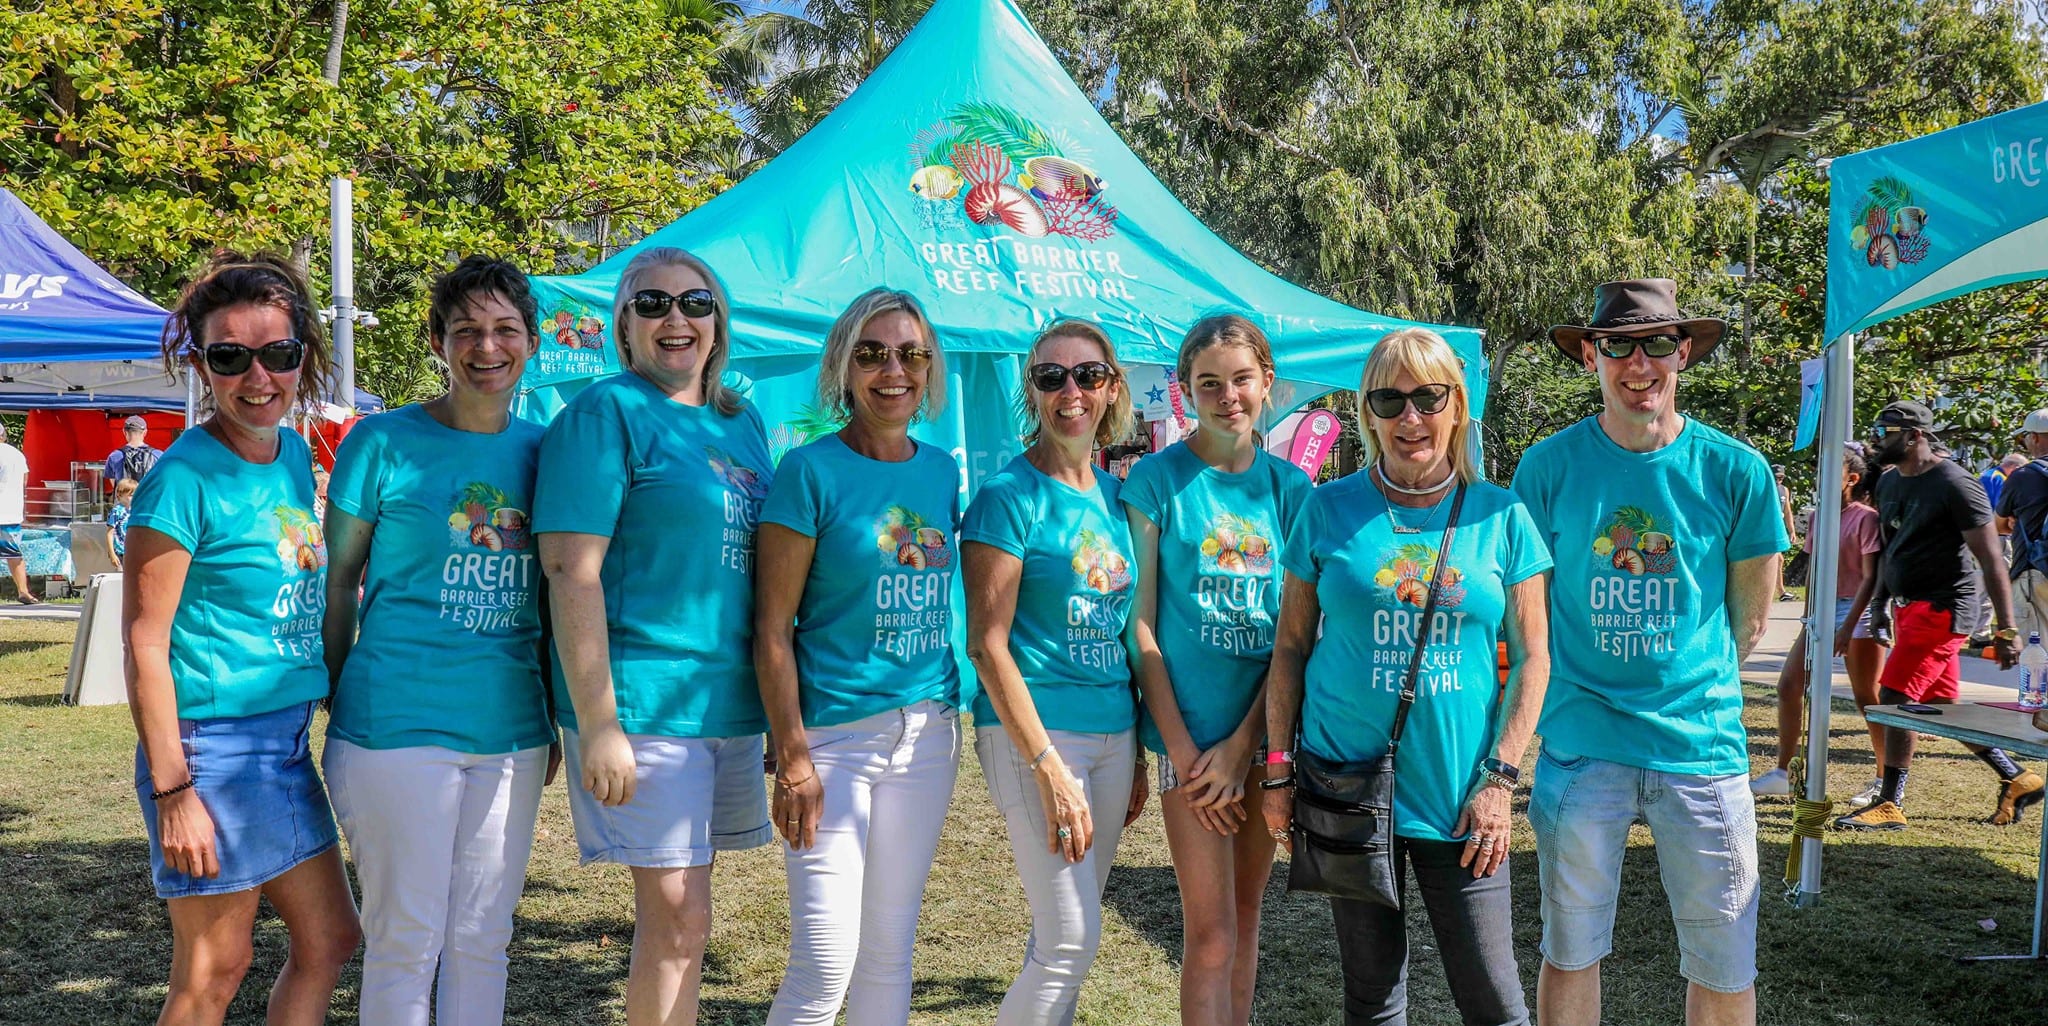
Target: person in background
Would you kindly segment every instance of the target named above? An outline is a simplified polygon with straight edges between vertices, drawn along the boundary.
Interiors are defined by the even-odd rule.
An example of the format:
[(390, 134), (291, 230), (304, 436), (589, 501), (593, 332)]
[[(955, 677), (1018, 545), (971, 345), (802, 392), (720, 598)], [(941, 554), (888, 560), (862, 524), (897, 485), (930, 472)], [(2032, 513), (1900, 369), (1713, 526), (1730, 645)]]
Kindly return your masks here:
[(0, 562), (7, 565), (15, 587), (17, 603), (34, 606), (40, 602), (31, 592), (22, 548), (28, 468), (24, 453), (8, 442), (8, 431), (4, 422), (0, 422)]
[(1141, 812), (1148, 790), (1135, 742), (1137, 709), (1126, 648), (1136, 565), (1116, 479), (1093, 463), (1092, 450), (1124, 435), (1132, 419), (1132, 403), (1110, 339), (1091, 322), (1068, 320), (1047, 327), (1031, 347), (1018, 403), (1027, 449), (984, 483), (965, 513), (961, 534), (968, 613), (967, 649), (983, 689), (974, 702), (977, 754), (997, 810), (1001, 813), (1033, 920), (1021, 972), (1005, 994), (995, 1026), (1062, 1026), (1069, 1023), (1101, 938), (1101, 900), (1122, 832)]
[(1995, 508), (2002, 488), (2010, 473), (2016, 465), (2025, 463), (2024, 458), (2019, 458), (2017, 454), (2010, 454), (2001, 460), (1988, 463), (1979, 475), (1978, 480), (1985, 490), (1987, 497)]
[[(1470, 407), (1459, 356), (1434, 332), (1413, 328), (1391, 333), (1374, 347), (1363, 371), (1358, 415), (1367, 470), (1315, 489), (1281, 548), (1286, 592), (1266, 694), (1266, 731), (1281, 754), (1267, 762), (1269, 783), (1292, 783), (1291, 755), (1355, 766), (1385, 757), (1418, 633), (1427, 639), (1415, 682), (1415, 696), (1398, 751), (1392, 816), (1397, 890), (1412, 872), (1427, 911), (1454, 999), (1466, 1026), (1513, 1026), (1530, 1022), (1514, 953), (1509, 865), (1512, 793), (1546, 693), (1549, 666), (1545, 576), (1552, 558), (1527, 511), (1511, 491), (1480, 481), (1470, 444)], [(1367, 901), (1331, 898), (1344, 982), (1344, 1021), (1349, 1026), (1406, 1022), (1408, 953), (1405, 911)], [(1287, 837), (1295, 800), (1291, 787), (1264, 790), (1263, 824), (1275, 839)], [(1497, 643), (1505, 635), (1511, 669), (1504, 689), (1497, 680)], [(1428, 624), (1421, 622), (1433, 586), (1436, 603)]]
[(919, 303), (907, 293), (877, 287), (854, 299), (828, 331), (818, 382), (819, 402), (847, 426), (784, 455), (762, 509), (755, 583), (755, 663), (781, 774), (771, 817), (784, 838), (791, 911), (790, 958), (767, 1018), (775, 1026), (831, 1026), (844, 1003), (848, 1026), (904, 1026), (910, 1015), (913, 952), (918, 913), (953, 791), (960, 748), (960, 677), (952, 641), (952, 602), (960, 502), (957, 468), (946, 450), (910, 438), (909, 427), (944, 410), (946, 367), (942, 349)]
[(2015, 625), (2022, 634), (2048, 633), (2048, 407), (2030, 412), (2023, 422), (2021, 440), (2031, 458), (2012, 467), (1994, 507), (2001, 533), (2009, 536), (2010, 559), (2009, 574), (2012, 584)]
[(111, 452), (104, 462), (103, 479), (110, 489), (124, 479), (139, 482), (163, 455), (162, 451), (148, 445), (146, 439), (148, 428), (147, 421), (139, 415), (129, 415), (123, 422), (124, 444)]
[[(1895, 642), (1880, 679), (1880, 704), (1953, 704), (1960, 695), (1960, 652), (1974, 625), (1979, 581), (1990, 590), (1996, 660), (2002, 669), (2016, 663), (2020, 639), (2013, 623), (2010, 583), (2005, 573), (1979, 574), (1973, 566), (2000, 566), (1992, 510), (1980, 482), (1948, 456), (1936, 438), (1932, 410), (1916, 401), (1896, 401), (1881, 410), (1871, 432), (1881, 459), (1895, 466), (1878, 481), (1875, 501), (1884, 540), (1878, 581), (1866, 581), (1857, 598), (1865, 601), (1879, 586), (1897, 602)], [(1840, 829), (1898, 831), (1909, 825), (1903, 810), (1908, 773), (1916, 747), (1916, 731), (1883, 727), (1882, 781), (1876, 800), (1835, 820)], [(2001, 749), (1964, 743), (1994, 770), (2000, 782), (1988, 824), (2004, 826), (2018, 822), (2026, 808), (2043, 800), (2044, 778), (2021, 767)]]
[[(1984, 471), (1979, 480), (1985, 486), (1987, 498), (1994, 511), (1998, 508), (2004, 487), (2008, 482), (2011, 473), (2027, 464), (2029, 458), (2019, 453), (2010, 453)], [(1981, 575), (1994, 571), (1979, 566), (1980, 584), (1978, 591), (1978, 605), (1972, 620), (1979, 626), (1966, 643), (1969, 649), (1978, 651), (1994, 643), (1987, 629), (1993, 620), (1993, 611), (1990, 605), (1990, 588)], [(2010, 560), (2013, 554), (2010, 527), (2003, 520), (1995, 519), (1994, 526), (2005, 560)], [(2021, 608), (2023, 597), (2016, 591), (2014, 595), (2016, 616), (2024, 614)]]
[(711, 929), (711, 865), (717, 851), (758, 847), (772, 839), (762, 770), (766, 724), (753, 659), (755, 529), (773, 466), (761, 414), (722, 380), (732, 349), (729, 299), (709, 265), (683, 250), (658, 246), (637, 253), (622, 272), (610, 319), (623, 371), (583, 388), (549, 426), (541, 446), (533, 522), (552, 609), (554, 710), (563, 729), (564, 756), (579, 775), (568, 796), (581, 859), (631, 867), (636, 925), (624, 1007), (628, 1026), (686, 1026), (697, 1021), (703, 957)]
[(207, 418), (182, 434), (139, 485), (129, 519), (123, 610), (129, 706), (139, 735), (133, 780), (147, 835), (156, 894), (167, 900), (172, 937), (170, 980), (159, 1023), (221, 1024), (251, 962), (253, 927), (264, 900), (284, 920), (290, 954), (269, 995), (267, 1022), (274, 1026), (310, 1026), (324, 1021), (339, 974), (359, 943), (359, 927), (326, 794), (314, 766), (309, 730), (316, 706), (328, 693), (321, 632), (327, 559), (324, 535), (312, 512), (311, 450), (284, 421), (294, 403), (313, 403), (323, 391), (331, 369), (330, 350), (303, 279), (284, 257), (223, 254), (183, 292), (167, 319), (163, 348), (167, 372), (187, 366), (202, 385)]
[(361, 887), (365, 949), (359, 1006), (362, 1023), (426, 1026), (430, 1017), (445, 1026), (493, 1026), (503, 1020), (512, 917), (524, 884), (543, 782), (551, 774), (554, 734), (539, 665), (539, 573), (528, 521), (542, 427), (509, 415), (523, 366), (538, 348), (536, 307), (525, 275), (509, 262), (473, 255), (433, 283), (428, 321), (430, 352), (447, 371), (447, 393), (362, 419), (338, 451), (326, 521), (330, 558), (324, 638), (332, 701), (323, 766)]
[(316, 462), (312, 466), (311, 471), (315, 485), (315, 512), (324, 522), (328, 504), (328, 492), (331, 481), (331, 475), (327, 469)]
[(1551, 634), (1554, 671), (1538, 731), (1543, 737), (1529, 814), (1537, 836), (1543, 924), (1538, 1021), (1569, 1024), (1600, 1022), (1601, 963), (1610, 952), (1629, 828), (1639, 820), (1648, 825), (1679, 942), (1678, 972), (1687, 980), (1686, 1021), (1696, 1026), (1755, 1023), (1756, 930), (1760, 893), (1756, 828), (1739, 669), (1765, 631), (1786, 536), (1783, 497), (1758, 451), (1677, 410), (1679, 376), (1720, 343), (1725, 322), (1680, 315), (1670, 278), (1615, 281), (1598, 286), (1591, 324), (1554, 326), (1549, 334), (1562, 354), (1598, 376), (1603, 410), (1530, 447), (1512, 482), (1555, 557)]
[(1259, 447), (1258, 433), (1275, 373), (1270, 344), (1257, 326), (1242, 316), (1220, 315), (1201, 320), (1188, 332), (1178, 355), (1177, 380), (1200, 426), (1192, 435), (1133, 466), (1120, 492), (1135, 549), (1137, 677), (1145, 704), (1139, 734), (1145, 748), (1159, 755), (1160, 802), (1181, 899), (1184, 933), (1180, 980), (1181, 1020), (1184, 1026), (1244, 1026), (1249, 1020), (1256, 973), (1261, 902), (1273, 861), (1274, 840), (1256, 824), (1247, 824), (1246, 789), (1263, 776), (1254, 763), (1266, 734), (1262, 695), (1280, 602), (1280, 544), (1314, 487), (1304, 472)]
[[(1852, 445), (1844, 451), (1843, 504), (1840, 522), (1836, 592), (1829, 649), (1845, 648), (1850, 680), (1859, 708), (1877, 702), (1872, 650), (1882, 651), (1870, 640), (1867, 608), (1859, 608), (1855, 602), (1863, 580), (1876, 572), (1877, 556), (1882, 547), (1875, 510), (1860, 501), (1866, 468), (1858, 447)], [(1777, 683), (1778, 738), (1776, 767), (1751, 781), (1751, 793), (1760, 796), (1783, 796), (1792, 794), (1795, 787), (1788, 770), (1800, 747), (1798, 742), (1804, 730), (1805, 696), (1808, 682), (1807, 645), (1814, 618), (1810, 603), (1804, 626), (1782, 663)], [(1881, 752), (1881, 742), (1873, 725), (1871, 733), (1873, 752)], [(1882, 655), (1876, 654), (1874, 663), (1881, 664)]]
[(124, 478), (115, 483), (113, 504), (107, 515), (107, 545), (113, 567), (117, 572), (121, 570), (126, 548), (127, 532), (133, 499), (138, 487), (138, 482), (131, 478)]
[[(1789, 488), (1785, 481), (1785, 467), (1781, 465), (1772, 465), (1773, 478), (1786, 534), (1795, 548), (1803, 548), (1804, 542), (1797, 530), (1794, 513), (1794, 506)], [(1777, 602), (1795, 601), (1797, 597), (1785, 587), (1784, 561), (1781, 561), (1776, 579), (1778, 588)]]

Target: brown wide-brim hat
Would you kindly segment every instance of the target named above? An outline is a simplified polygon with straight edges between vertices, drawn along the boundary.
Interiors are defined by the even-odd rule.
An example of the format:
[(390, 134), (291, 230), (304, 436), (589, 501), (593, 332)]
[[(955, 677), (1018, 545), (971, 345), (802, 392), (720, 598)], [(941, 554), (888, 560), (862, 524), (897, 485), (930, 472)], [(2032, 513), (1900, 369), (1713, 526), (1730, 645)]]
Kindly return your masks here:
[(1718, 345), (1726, 328), (1726, 322), (1718, 318), (1686, 318), (1679, 313), (1675, 299), (1676, 283), (1669, 278), (1646, 278), (1608, 282), (1597, 286), (1593, 316), (1587, 325), (1554, 325), (1548, 333), (1554, 344), (1573, 364), (1584, 365), (1582, 343), (1591, 332), (1635, 331), (1664, 327), (1676, 328), (1692, 340), (1687, 367), (1700, 362)]

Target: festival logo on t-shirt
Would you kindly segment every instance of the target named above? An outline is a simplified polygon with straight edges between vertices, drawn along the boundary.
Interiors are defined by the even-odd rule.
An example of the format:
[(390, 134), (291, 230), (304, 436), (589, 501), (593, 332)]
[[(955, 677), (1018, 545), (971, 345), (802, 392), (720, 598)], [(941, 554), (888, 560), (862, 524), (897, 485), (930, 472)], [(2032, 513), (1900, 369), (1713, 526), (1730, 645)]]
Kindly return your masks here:
[(1639, 507), (1625, 506), (1614, 511), (1595, 534), (1591, 546), (1597, 569), (1589, 578), (1591, 620), (1596, 648), (1625, 662), (1642, 655), (1670, 653), (1676, 649), (1681, 578), (1672, 575), (1677, 569), (1677, 540), (1662, 530), (1656, 516)]
[(328, 557), (321, 526), (310, 510), (280, 502), (268, 514), (277, 537), (276, 551), (283, 568), (290, 573), (276, 594), (271, 612), (274, 621), (270, 630), (278, 654), (304, 658), (316, 654), (325, 606), (325, 573)]
[(1195, 598), (1201, 612), (1200, 641), (1224, 652), (1258, 651), (1272, 644), (1273, 624), (1268, 606), (1273, 587), (1273, 531), (1265, 518), (1221, 512), (1213, 518), (1199, 546), (1200, 553)]
[(877, 578), (875, 596), (874, 647), (904, 659), (948, 646), (950, 638), (949, 618), (953, 556), (948, 533), (905, 505), (891, 505), (872, 523), (882, 571)]
[(451, 551), (444, 561), (440, 597), (440, 618), (476, 633), (509, 630), (528, 604), (537, 569), (528, 516), (505, 491), (487, 482), (471, 482), (459, 488), (450, 502), (454, 508), (448, 519)]
[(1110, 539), (1094, 531), (1084, 529), (1075, 536), (1070, 546), (1070, 564), (1076, 576), (1075, 591), (1068, 597), (1068, 656), (1079, 666), (1100, 668), (1123, 666), (1127, 659), (1120, 634), (1130, 602), (1131, 568), (1128, 555), (1117, 551)]
[(709, 467), (725, 487), (724, 504), (725, 524), (720, 559), (722, 566), (740, 573), (751, 573), (755, 549), (754, 535), (762, 502), (768, 492), (769, 480), (762, 472), (745, 466), (718, 446), (704, 445), (703, 451)]
[(1373, 574), (1373, 585), (1393, 601), (1375, 604), (1372, 623), (1373, 659), (1371, 686), (1378, 690), (1398, 694), (1414, 652), (1418, 632), (1427, 630), (1426, 646), (1417, 671), (1416, 692), (1423, 695), (1463, 690), (1459, 671), (1463, 655), (1462, 633), (1468, 614), (1459, 608), (1467, 598), (1463, 572), (1454, 566), (1443, 567), (1443, 581), (1438, 585), (1436, 606), (1425, 629), (1423, 614), (1437, 570), (1438, 548), (1411, 541), (1383, 554), (1379, 569)]

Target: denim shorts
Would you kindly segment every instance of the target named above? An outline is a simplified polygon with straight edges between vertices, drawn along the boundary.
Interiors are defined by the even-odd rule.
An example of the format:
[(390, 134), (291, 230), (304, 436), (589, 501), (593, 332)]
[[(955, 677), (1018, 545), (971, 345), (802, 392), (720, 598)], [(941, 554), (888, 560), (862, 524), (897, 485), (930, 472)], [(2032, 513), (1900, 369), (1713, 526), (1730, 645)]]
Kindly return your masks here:
[[(1834, 619), (1834, 630), (1837, 635), (1846, 622), (1848, 614), (1854, 603), (1853, 598), (1837, 598)], [(1864, 611), (1858, 619), (1851, 637), (1862, 639), (1872, 638), (1870, 618), (1871, 603), (1867, 605)]]
[(337, 845), (337, 832), (330, 806), (310, 752), (309, 728), (315, 705), (309, 702), (254, 716), (179, 721), (180, 738), (197, 795), (213, 820), (220, 875), (211, 879), (196, 878), (168, 868), (162, 854), (156, 804), (149, 797), (154, 789), (145, 753), (138, 743), (135, 759), (135, 786), (148, 839), (155, 891), (161, 899), (232, 893), (255, 888)]
[(23, 557), (22, 546), (23, 542), (22, 529), (20, 525), (0, 525), (0, 559), (18, 559)]
[(1557, 757), (1545, 748), (1539, 756), (1529, 811), (1537, 842), (1541, 899), (1543, 958), (1562, 970), (1580, 970), (1596, 964), (1611, 951), (1621, 872), (1630, 824), (1643, 821), (1650, 829), (1681, 952), (1679, 967), (1684, 978), (1711, 990), (1736, 994), (1754, 985), (1757, 919), (1760, 893), (1754, 805), (1746, 773), (1722, 777), (1664, 773), (1587, 757)]
[(580, 740), (576, 730), (563, 729), (564, 769), (570, 778), (569, 799), (582, 864), (605, 862), (645, 868), (674, 868), (710, 865), (716, 851), (756, 848), (772, 840), (763, 765), (764, 735), (723, 738), (682, 738), (628, 733), (636, 764), (636, 787), (631, 801), (607, 807), (580, 784)]

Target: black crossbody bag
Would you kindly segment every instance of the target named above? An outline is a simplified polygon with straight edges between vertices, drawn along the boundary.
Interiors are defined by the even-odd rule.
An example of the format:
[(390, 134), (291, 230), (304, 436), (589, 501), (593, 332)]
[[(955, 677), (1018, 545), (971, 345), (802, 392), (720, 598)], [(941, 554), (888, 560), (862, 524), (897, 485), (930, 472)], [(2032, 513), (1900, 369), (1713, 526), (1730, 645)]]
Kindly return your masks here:
[(1452, 503), (1389, 737), (1387, 752), (1375, 760), (1346, 764), (1318, 756), (1301, 747), (1299, 715), (1296, 723), (1294, 804), (1291, 828), (1293, 851), (1287, 883), (1288, 891), (1308, 891), (1400, 909), (1402, 904), (1395, 871), (1392, 827), (1396, 756), (1416, 693), (1420, 661), (1427, 643), (1466, 490), (1461, 483)]

